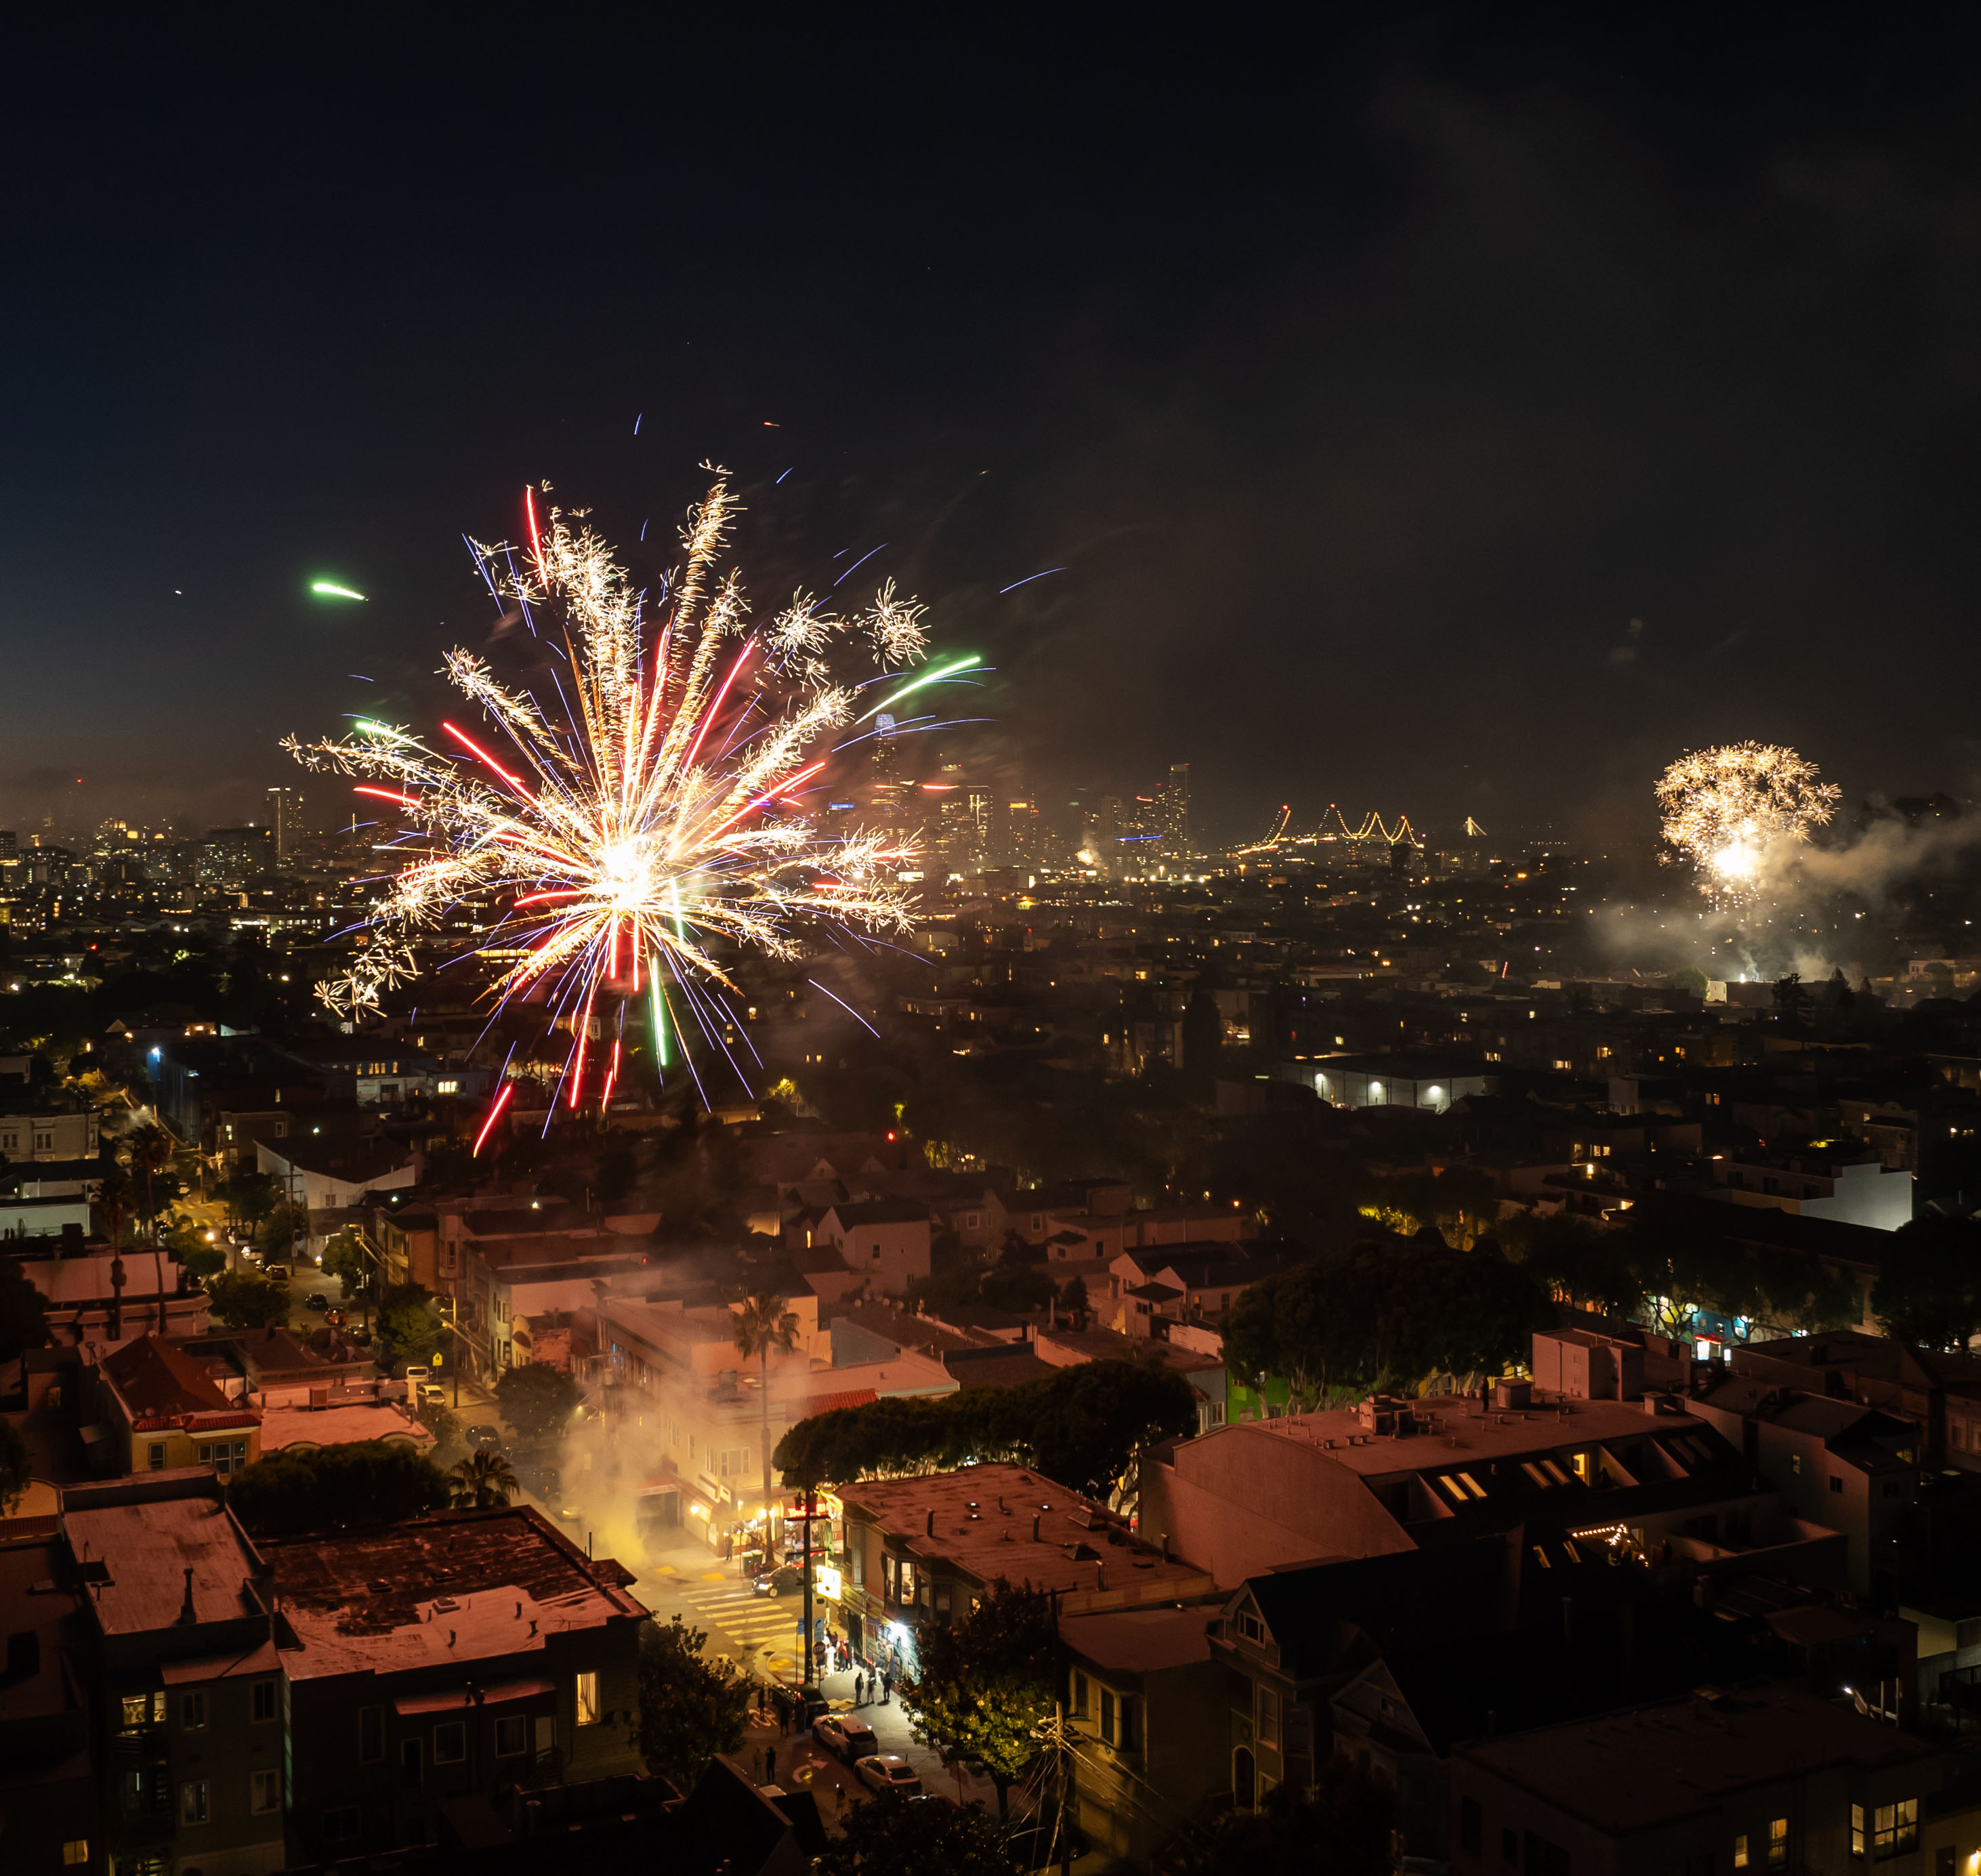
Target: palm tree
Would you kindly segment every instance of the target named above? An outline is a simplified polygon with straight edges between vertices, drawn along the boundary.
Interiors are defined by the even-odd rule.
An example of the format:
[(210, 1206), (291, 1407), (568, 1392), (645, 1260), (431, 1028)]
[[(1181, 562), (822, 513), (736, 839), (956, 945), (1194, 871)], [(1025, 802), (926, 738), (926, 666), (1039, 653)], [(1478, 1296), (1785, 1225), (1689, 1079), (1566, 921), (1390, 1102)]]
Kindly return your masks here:
[(772, 1349), (789, 1354), (795, 1346), (797, 1318), (786, 1310), (786, 1298), (772, 1293), (765, 1293), (749, 1299), (737, 1309), (734, 1331), (735, 1345), (746, 1359), (754, 1355), (760, 1362), (760, 1405), (762, 1414), (761, 1451), (767, 1563), (771, 1554), (771, 1462), (769, 1432), (767, 1356)]
[(133, 1175), (142, 1181), (145, 1195), (144, 1214), (155, 1233), (157, 1208), (154, 1195), (155, 1176), (171, 1165), (177, 1147), (172, 1138), (162, 1127), (151, 1122), (134, 1129), (124, 1138), (125, 1155)]
[(104, 1168), (99, 1181), (97, 1211), (108, 1232), (112, 1249), (118, 1248), (124, 1225), (131, 1215), (132, 1193), (130, 1178), (121, 1164), (113, 1161)]
[(481, 1448), (459, 1461), (448, 1475), (452, 1482), (454, 1508), (485, 1508), (508, 1506), (511, 1494), (519, 1489), (519, 1482), (508, 1459), (498, 1451)]

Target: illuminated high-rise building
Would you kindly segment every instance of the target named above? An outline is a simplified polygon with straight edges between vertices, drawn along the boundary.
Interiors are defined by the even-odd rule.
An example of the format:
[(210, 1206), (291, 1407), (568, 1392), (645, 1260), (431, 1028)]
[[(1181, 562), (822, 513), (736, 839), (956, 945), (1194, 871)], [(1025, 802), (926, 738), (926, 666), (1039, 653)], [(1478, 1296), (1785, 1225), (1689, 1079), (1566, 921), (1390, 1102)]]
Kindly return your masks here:
[(1160, 835), (1163, 854), (1172, 861), (1188, 857), (1190, 852), (1190, 765), (1181, 763), (1171, 765), (1167, 781), (1157, 790), (1155, 802), (1154, 825), (1149, 830)]
[(285, 785), (268, 788), (268, 823), (273, 835), (277, 867), (282, 867), (295, 858), (302, 831), (301, 818), (303, 798), (300, 791)]
[(871, 811), (875, 825), (897, 833), (904, 829), (905, 805), (903, 801), (902, 754), (895, 728), (895, 720), (891, 714), (883, 713), (877, 717), (872, 749)]

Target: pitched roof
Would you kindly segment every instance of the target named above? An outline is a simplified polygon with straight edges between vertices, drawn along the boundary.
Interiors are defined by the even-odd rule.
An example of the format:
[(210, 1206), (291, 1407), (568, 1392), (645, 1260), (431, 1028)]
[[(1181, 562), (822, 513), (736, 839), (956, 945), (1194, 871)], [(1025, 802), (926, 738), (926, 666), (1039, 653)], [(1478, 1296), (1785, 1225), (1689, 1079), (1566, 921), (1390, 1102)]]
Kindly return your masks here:
[(134, 1414), (145, 1418), (231, 1410), (235, 1405), (218, 1389), (201, 1364), (155, 1333), (148, 1333), (107, 1355), (100, 1365)]
[(877, 1201), (834, 1205), (831, 1209), (843, 1226), (865, 1226), (919, 1223), (926, 1225), (931, 1222), (929, 1205), (924, 1201)]

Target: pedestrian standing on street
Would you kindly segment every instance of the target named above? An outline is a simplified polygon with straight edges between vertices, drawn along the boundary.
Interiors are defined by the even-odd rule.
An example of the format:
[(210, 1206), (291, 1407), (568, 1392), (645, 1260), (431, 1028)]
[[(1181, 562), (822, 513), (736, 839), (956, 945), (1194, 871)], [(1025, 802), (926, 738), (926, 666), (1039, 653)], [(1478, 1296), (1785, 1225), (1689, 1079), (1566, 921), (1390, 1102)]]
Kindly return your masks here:
[(891, 1671), (884, 1669), (882, 1675), (882, 1704), (891, 1704), (893, 1677)]
[(864, 1673), (856, 1673), (854, 1688), (854, 1705), (857, 1708), (864, 1704), (865, 1680)]
[(847, 1795), (846, 1786), (842, 1781), (835, 1787), (837, 1811), (843, 1815), (846, 1807)]

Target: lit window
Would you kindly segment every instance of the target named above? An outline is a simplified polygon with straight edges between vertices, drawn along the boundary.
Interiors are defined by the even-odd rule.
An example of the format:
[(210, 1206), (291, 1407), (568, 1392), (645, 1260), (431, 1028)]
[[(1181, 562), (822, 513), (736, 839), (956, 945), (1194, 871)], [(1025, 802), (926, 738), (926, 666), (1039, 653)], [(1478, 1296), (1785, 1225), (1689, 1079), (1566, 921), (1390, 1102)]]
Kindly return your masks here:
[[(1884, 1860), (1909, 1854), (1917, 1847), (1917, 1800), (1907, 1798), (1891, 1805), (1877, 1807), (1873, 1813), (1873, 1860)], [(1853, 1826), (1856, 1820), (1853, 1807)]]
[(1772, 1869), (1786, 1868), (1789, 1862), (1789, 1823), (1786, 1817), (1773, 1820), (1770, 1824), (1767, 1867)]
[(593, 1670), (578, 1673), (576, 1678), (576, 1724), (580, 1726), (596, 1724), (599, 1720), (598, 1674)]
[[(1749, 1839), (1746, 1833), (1736, 1835), (1733, 1845), (1733, 1868), (1737, 1870), (1750, 1868)], [(1861, 1808), (1853, 1808), (1857, 1816), (1861, 1817)]]
[(88, 1839), (82, 1838), (65, 1841), (62, 1846), (62, 1862), (65, 1866), (86, 1865), (89, 1860)]

